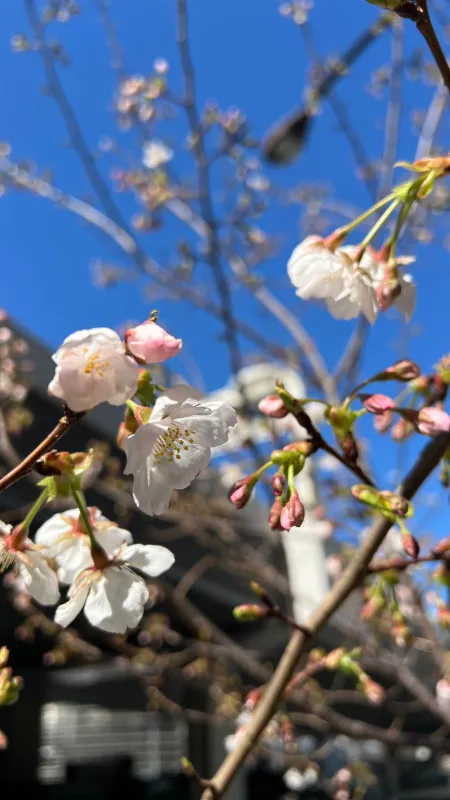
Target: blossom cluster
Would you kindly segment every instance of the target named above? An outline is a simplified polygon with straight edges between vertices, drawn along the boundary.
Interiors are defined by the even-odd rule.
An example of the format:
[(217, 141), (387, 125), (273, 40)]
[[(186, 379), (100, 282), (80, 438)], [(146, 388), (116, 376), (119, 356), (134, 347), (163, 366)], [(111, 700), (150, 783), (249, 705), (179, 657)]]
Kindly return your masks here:
[(69, 585), (67, 602), (58, 606), (55, 615), (55, 621), (65, 627), (75, 619), (83, 608), (86, 617), (91, 624), (107, 632), (125, 633), (128, 628), (134, 628), (141, 620), (149, 594), (144, 578), (134, 570), (152, 578), (157, 577), (172, 566), (175, 558), (169, 549), (158, 545), (133, 544), (130, 532), (120, 528), (108, 520), (95, 508), (88, 509), (90, 524), (94, 537), (92, 542), (77, 507), (53, 516), (39, 528), (33, 542), (21, 527), (13, 528), (0, 522), (0, 563), (3, 568), (14, 567), (27, 592), (40, 604), (50, 606), (57, 604), (60, 598), (59, 583)]
[[(229, 431), (236, 423), (236, 413), (228, 404), (202, 398), (201, 394), (185, 384), (164, 390), (157, 398), (150, 372), (142, 366), (159, 363), (179, 353), (183, 343), (158, 326), (154, 311), (148, 321), (126, 331), (123, 341), (112, 329), (100, 328), (78, 331), (66, 338), (52, 358), (57, 366), (48, 392), (64, 402), (68, 418), (83, 414), (104, 401), (116, 406), (126, 404), (125, 420), (120, 427), (118, 439), (127, 457), (125, 473), (133, 476), (133, 495), (138, 507), (149, 515), (164, 513), (169, 506), (173, 490), (186, 488), (209, 463), (212, 448), (226, 443)], [(174, 555), (163, 546), (134, 544), (130, 533), (106, 519), (98, 509), (86, 507), (79, 477), (89, 466), (89, 455), (51, 452), (42, 457), (38, 469), (43, 475), (41, 496), (21, 524), (14, 528), (0, 522), (0, 568), (13, 567), (26, 590), (39, 604), (54, 606), (60, 599), (59, 583), (67, 587), (67, 601), (56, 608), (55, 621), (63, 626), (69, 625), (82, 610), (90, 623), (108, 632), (123, 633), (137, 625), (142, 617), (149, 594), (143, 575), (154, 579), (173, 565)], [(42, 504), (57, 494), (73, 497), (76, 507), (53, 516), (38, 529), (33, 542), (29, 537), (29, 525)]]
[(332, 237), (326, 240), (318, 236), (309, 236), (294, 249), (288, 263), (288, 274), (298, 296), (305, 300), (314, 298), (324, 300), (330, 313), (337, 319), (351, 319), (363, 314), (371, 325), (375, 322), (379, 311), (384, 311), (393, 304), (409, 321), (414, 311), (416, 290), (411, 275), (399, 271), (398, 267), (410, 263), (413, 259), (405, 257), (389, 261), (383, 251), (378, 252), (369, 246), (362, 251), (357, 246), (349, 245), (338, 247)]

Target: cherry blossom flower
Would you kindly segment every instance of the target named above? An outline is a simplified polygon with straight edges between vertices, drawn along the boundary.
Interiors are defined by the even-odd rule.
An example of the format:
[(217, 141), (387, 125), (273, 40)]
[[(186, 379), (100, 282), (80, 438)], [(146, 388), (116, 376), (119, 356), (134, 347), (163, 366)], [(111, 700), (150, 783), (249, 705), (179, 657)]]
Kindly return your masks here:
[[(48, 558), (54, 558), (58, 566), (57, 576), (61, 583), (71, 584), (79, 572), (94, 565), (91, 552), (90, 541), (80, 517), (78, 507), (64, 512), (56, 514), (46, 521), (37, 531), (35, 537), (35, 543), (40, 546), (40, 551)], [(132, 538), (130, 532), (120, 528), (105, 518), (97, 507), (88, 509), (91, 524), (96, 540), (102, 549), (108, 556), (112, 556), (124, 543), (131, 544)]]
[(110, 633), (124, 634), (128, 628), (135, 628), (141, 620), (149, 594), (144, 578), (132, 571), (136, 569), (150, 577), (157, 577), (171, 567), (174, 562), (174, 557), (170, 550), (162, 546), (134, 544), (121, 548), (113, 559), (104, 558), (104, 562), (78, 573), (68, 592), (68, 601), (57, 608), (54, 620), (63, 627), (67, 627), (76, 618), (83, 608), (86, 617), (90, 624)]
[(313, 298), (324, 299), (332, 316), (339, 319), (352, 319), (363, 313), (370, 323), (375, 321), (378, 310), (372, 274), (378, 266), (366, 250), (360, 265), (355, 263), (357, 248), (353, 246), (347, 246), (331, 250), (327, 248), (323, 239), (317, 236), (309, 236), (295, 248), (288, 262), (288, 274), (298, 296), (305, 300)]
[(103, 402), (108, 402), (113, 405), (120, 405), (133, 396), (137, 388), (139, 368), (132, 358), (126, 354), (124, 345), (117, 333), (108, 328), (94, 328), (75, 332), (65, 339), (61, 346), (52, 357), (57, 366), (55, 375), (49, 386), (49, 393), (61, 399), (75, 412), (86, 411)]
[(15, 536), (12, 526), (0, 522), (0, 571), (12, 567), (22, 578), (26, 591), (39, 603), (43, 605), (53, 605), (57, 603), (60, 595), (57, 577), (31, 540), (22, 536)]
[(128, 352), (137, 360), (143, 364), (153, 364), (160, 363), (178, 354), (182, 347), (182, 340), (174, 337), (168, 333), (153, 320), (149, 320), (128, 330), (125, 335), (125, 341)]
[(160, 140), (155, 139), (146, 143), (143, 148), (142, 164), (150, 170), (156, 169), (171, 161), (174, 155), (173, 150)]
[(236, 425), (237, 419), (234, 409), (225, 403), (200, 399), (201, 395), (189, 386), (180, 385), (172, 388), (157, 399), (148, 423), (140, 425), (136, 433), (128, 437), (124, 444), (127, 460), (125, 474), (132, 474), (134, 478), (133, 487), (134, 499), (139, 508), (150, 515), (160, 514), (167, 510), (173, 489), (185, 489), (207, 465), (211, 457), (211, 448), (227, 442), (229, 429)]

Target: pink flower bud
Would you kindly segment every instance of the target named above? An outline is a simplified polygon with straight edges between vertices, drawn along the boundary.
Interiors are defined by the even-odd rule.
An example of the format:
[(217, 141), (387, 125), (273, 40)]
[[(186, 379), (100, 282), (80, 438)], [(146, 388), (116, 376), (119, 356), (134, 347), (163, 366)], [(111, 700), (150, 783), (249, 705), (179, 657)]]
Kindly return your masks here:
[(389, 397), (383, 394), (375, 394), (371, 395), (362, 395), (364, 408), (370, 413), (377, 414), (382, 414), (393, 409), (395, 406), (395, 402)]
[(405, 530), (402, 533), (402, 542), (403, 548), (407, 555), (416, 560), (420, 552), (420, 547), (417, 541), (409, 531)]
[(374, 427), (377, 432), (381, 434), (385, 433), (390, 427), (392, 423), (393, 416), (392, 411), (388, 410), (382, 413), (377, 414), (374, 420)]
[(422, 434), (430, 436), (436, 436), (442, 433), (450, 432), (450, 417), (444, 410), (437, 407), (429, 407), (419, 410), (417, 427)]
[(125, 335), (125, 341), (128, 352), (138, 363), (145, 364), (153, 364), (160, 363), (178, 354), (182, 347), (182, 340), (174, 337), (168, 333), (154, 321), (150, 320), (128, 330)]
[(393, 440), (399, 442), (403, 441), (407, 438), (412, 434), (414, 430), (414, 426), (409, 422), (403, 419), (401, 419), (396, 422), (391, 431), (391, 435)]
[(264, 415), (275, 418), (283, 418), (289, 413), (282, 400), (278, 395), (269, 395), (261, 400), (258, 405), (259, 411)]
[(278, 472), (272, 477), (271, 482), (272, 489), (275, 496), (279, 496), (283, 493), (286, 481), (285, 476), (281, 473)]
[(281, 530), (280, 519), (281, 512), (283, 507), (280, 497), (276, 497), (276, 498), (270, 510), (269, 515), (269, 527), (273, 530)]
[(368, 677), (364, 681), (361, 686), (361, 690), (370, 703), (374, 705), (380, 705), (383, 701), (385, 694), (383, 687), (370, 678)]
[(450, 550), (450, 536), (439, 541), (432, 549), (433, 553), (434, 553), (439, 555)]
[(361, 620), (367, 622), (373, 619), (377, 616), (379, 611), (383, 609), (385, 605), (385, 600), (383, 596), (379, 594), (376, 594), (368, 599), (364, 605), (361, 610), (360, 615)]
[(241, 509), (247, 504), (252, 494), (253, 486), (251, 483), (253, 476), (248, 476), (239, 480), (233, 485), (228, 493), (228, 500), (234, 505), (236, 509)]
[(388, 267), (376, 289), (376, 298), (379, 308), (383, 312), (390, 308), (397, 297), (401, 294), (402, 288), (399, 278), (396, 274), (396, 270), (392, 271)]
[(304, 521), (305, 511), (303, 504), (300, 499), (297, 492), (293, 491), (288, 501), (281, 511), (280, 520), (280, 525), (282, 529), (288, 531), (295, 526), (300, 527)]
[(247, 710), (252, 711), (255, 707), (259, 701), (261, 697), (261, 689), (255, 688), (248, 693), (245, 699), (244, 705)]
[(388, 375), (402, 381), (408, 381), (417, 378), (420, 374), (420, 367), (409, 359), (402, 359), (395, 363), (390, 367), (385, 370)]

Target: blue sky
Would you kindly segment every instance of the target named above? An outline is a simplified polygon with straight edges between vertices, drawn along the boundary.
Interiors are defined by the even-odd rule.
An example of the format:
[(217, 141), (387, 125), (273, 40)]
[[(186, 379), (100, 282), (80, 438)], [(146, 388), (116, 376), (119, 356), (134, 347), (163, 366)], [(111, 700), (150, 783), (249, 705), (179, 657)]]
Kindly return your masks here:
[[(0, 200), (0, 305), (53, 348), (73, 329), (103, 325), (118, 327), (124, 320), (145, 318), (153, 307), (159, 307), (161, 320), (186, 343), (176, 367), (189, 378), (200, 372), (209, 390), (222, 386), (230, 372), (226, 348), (220, 340), (220, 323), (180, 302), (144, 299), (140, 281), (123, 283), (109, 290), (97, 290), (90, 281), (90, 264), (98, 257), (127, 265), (99, 236), (68, 213), (41, 199), (12, 192)], [(261, 137), (275, 120), (299, 104), (306, 85), (306, 57), (299, 29), (279, 15), (277, 0), (191, 0), (190, 7), (192, 42), (200, 103), (215, 97), (221, 107), (237, 106), (245, 111), (254, 134)], [(51, 169), (56, 186), (81, 198), (91, 193), (76, 154), (67, 147), (67, 134), (52, 100), (43, 94), (44, 76), (39, 58), (35, 53), (12, 54), (9, 42), (12, 35), (29, 31), (22, 3), (15, 2), (4, 11), (0, 47), (0, 71), (6, 78), (0, 85), (2, 124), (0, 139), (10, 141), (14, 160), (32, 160), (40, 170)], [(418, 307), (408, 334), (395, 312), (379, 319), (371, 335), (364, 366), (365, 373), (376, 371), (400, 355), (411, 355), (427, 370), (448, 347), (448, 323), (441, 286), (446, 284), (448, 253), (433, 245), (417, 248)], [(50, 34), (61, 39), (73, 63), (60, 71), (66, 92), (78, 116), (90, 147), (95, 148), (101, 136), (118, 134), (111, 105), (116, 81), (94, 3), (81, 2), (82, 14), (65, 25), (55, 23)], [(174, 36), (176, 20), (174, 0), (137, 0), (125, 3), (113, 0), (112, 11), (125, 52), (128, 72), (149, 73), (154, 59), (162, 56), (170, 62), (170, 85), (181, 95), (180, 71)], [(364, 186), (356, 179), (353, 155), (327, 103), (315, 125), (315, 133), (304, 156), (288, 170), (266, 169), (269, 177), (285, 188), (304, 182), (317, 181), (334, 186), (335, 196), (362, 208), (368, 202)], [(288, 285), (285, 264), (299, 237), (299, 209), (277, 205), (257, 224), (281, 238), (279, 252), (261, 269), (272, 288), (282, 296), (317, 340), (329, 365), (335, 365), (354, 323), (333, 321), (324, 309), (299, 302)], [(371, 70), (390, 59), (390, 37), (385, 35), (366, 53), (338, 93), (363, 136), (366, 149), (373, 156), (383, 153), (385, 100), (375, 100), (365, 92)], [(310, 18), (321, 56), (342, 53), (360, 31), (378, 17), (378, 10), (362, 0), (345, 0), (345, 15), (336, 0), (319, 0)], [(413, 109), (425, 109), (434, 89), (413, 82), (406, 86), (401, 126), (401, 158), (412, 159), (417, 141), (410, 122)], [(288, 344), (288, 337), (281, 327), (262, 314), (248, 295), (239, 291), (234, 298), (234, 311), (262, 329), (268, 338)], [(164, 265), (173, 251), (176, 228), (170, 220), (161, 232), (140, 237), (148, 253)], [(186, 132), (184, 120), (165, 122), (159, 133), (176, 146)], [(134, 135), (127, 133), (119, 136), (123, 151), (136, 160), (140, 156)], [(184, 154), (174, 163), (179, 173), (192, 178), (193, 165)], [(406, 33), (406, 53), (410, 55), (420, 43), (413, 25)], [(117, 156), (102, 159), (100, 166), (106, 177), (111, 168), (124, 165)], [(127, 217), (137, 210), (130, 196), (117, 198)], [(244, 356), (253, 355), (254, 347), (242, 341)]]

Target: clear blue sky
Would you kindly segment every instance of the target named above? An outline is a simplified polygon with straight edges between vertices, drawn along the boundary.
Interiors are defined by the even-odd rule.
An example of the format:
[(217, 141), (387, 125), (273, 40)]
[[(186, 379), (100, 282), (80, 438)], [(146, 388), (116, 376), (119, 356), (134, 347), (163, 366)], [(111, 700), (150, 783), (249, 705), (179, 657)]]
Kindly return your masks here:
[[(43, 200), (12, 192), (0, 200), (0, 305), (54, 348), (73, 329), (103, 325), (118, 327), (124, 320), (145, 318), (152, 307), (159, 307), (162, 321), (186, 343), (178, 368), (189, 377), (194, 361), (211, 390), (224, 384), (229, 372), (226, 349), (220, 341), (220, 324), (201, 313), (194, 314), (184, 303), (143, 299), (139, 282), (125, 283), (111, 290), (99, 290), (90, 283), (89, 266), (96, 257), (122, 263), (100, 237), (69, 214)], [(192, 40), (200, 102), (214, 97), (222, 108), (234, 105), (244, 110), (254, 133), (260, 137), (277, 118), (299, 104), (306, 84), (306, 58), (299, 29), (279, 15), (277, 0), (190, 0)], [(51, 168), (56, 186), (82, 198), (90, 191), (76, 154), (67, 147), (67, 134), (53, 102), (41, 92), (44, 82), (42, 66), (36, 53), (11, 54), (10, 36), (29, 31), (22, 3), (16, 1), (4, 9), (0, 51), (2, 125), (0, 139), (11, 142), (14, 160), (31, 159), (41, 170)], [(414, 274), (420, 292), (410, 337), (395, 314), (389, 314), (377, 321), (367, 352), (365, 371), (373, 371), (407, 352), (427, 370), (448, 347), (447, 303), (441, 287), (448, 284), (448, 253), (437, 247), (418, 248)], [(62, 40), (73, 63), (61, 71), (64, 85), (92, 149), (102, 135), (117, 135), (112, 107), (115, 79), (94, 3), (81, 3), (83, 14), (66, 25), (53, 24), (52, 35)], [(136, 0), (126, 3), (115, 0), (111, 7), (125, 51), (128, 72), (149, 73), (154, 59), (161, 56), (169, 60), (171, 86), (181, 94), (179, 62), (174, 38), (175, 0)], [(268, 175), (284, 187), (315, 180), (334, 186), (336, 196), (361, 208), (368, 201), (365, 189), (356, 178), (353, 156), (326, 103), (306, 155), (287, 171), (268, 169)], [(333, 321), (324, 309), (301, 304), (288, 285), (285, 264), (299, 237), (298, 208), (276, 207), (257, 224), (280, 237), (280, 249), (263, 270), (272, 288), (281, 293), (319, 343), (330, 366), (336, 362), (354, 323)], [(385, 100), (374, 100), (365, 91), (372, 68), (390, 60), (390, 36), (383, 36), (363, 57), (339, 94), (363, 136), (368, 153), (382, 154)], [(362, 0), (318, 0), (311, 19), (321, 56), (342, 53), (358, 33), (378, 16), (378, 10)], [(402, 120), (401, 158), (412, 159), (417, 141), (411, 126), (412, 109), (425, 108), (433, 90), (412, 82), (406, 88)], [(258, 310), (247, 294), (237, 293), (234, 308), (275, 340), (288, 343), (286, 333)], [(141, 237), (146, 250), (164, 264), (174, 247), (174, 227), (169, 221), (163, 231)], [(185, 131), (184, 122), (165, 123), (161, 132), (175, 145)], [(120, 145), (134, 158), (140, 158), (134, 135), (124, 134)], [(407, 29), (406, 51), (409, 55), (420, 43), (412, 25)], [(192, 165), (184, 155), (174, 166), (186, 177), (192, 174)], [(117, 198), (127, 216), (138, 210), (130, 197)], [(125, 166), (116, 155), (100, 162), (105, 174), (114, 166)], [(244, 354), (252, 353), (252, 346), (243, 341)]]

